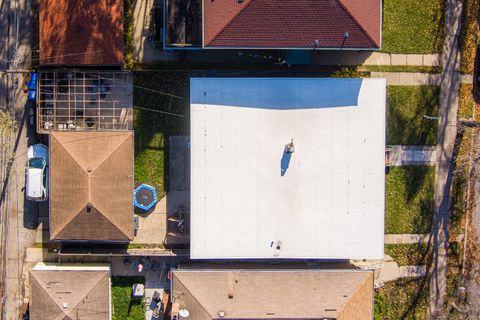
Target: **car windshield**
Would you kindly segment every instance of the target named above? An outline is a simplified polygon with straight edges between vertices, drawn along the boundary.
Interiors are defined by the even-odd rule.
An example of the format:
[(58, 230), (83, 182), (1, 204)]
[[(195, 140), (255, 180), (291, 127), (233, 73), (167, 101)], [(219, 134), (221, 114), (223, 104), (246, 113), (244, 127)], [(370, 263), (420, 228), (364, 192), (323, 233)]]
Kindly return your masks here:
[(45, 160), (40, 158), (31, 158), (33, 159), (29, 159), (29, 168), (34, 168), (41, 169), (43, 168), (45, 164)]

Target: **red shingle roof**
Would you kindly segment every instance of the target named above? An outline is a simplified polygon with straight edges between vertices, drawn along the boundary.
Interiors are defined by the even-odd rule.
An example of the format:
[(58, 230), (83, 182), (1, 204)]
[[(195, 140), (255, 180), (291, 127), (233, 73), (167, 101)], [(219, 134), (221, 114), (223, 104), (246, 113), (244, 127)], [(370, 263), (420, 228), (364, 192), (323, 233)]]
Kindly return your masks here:
[(123, 0), (41, 0), (40, 5), (40, 65), (119, 65), (123, 63)]
[[(319, 41), (319, 47), (324, 48), (379, 48), (381, 41), (381, 0), (245, 0), (239, 4), (237, 0), (204, 0), (204, 47), (241, 47), (264, 48), (314, 48), (315, 39)], [(349, 35), (344, 42), (344, 35), (347, 31)]]

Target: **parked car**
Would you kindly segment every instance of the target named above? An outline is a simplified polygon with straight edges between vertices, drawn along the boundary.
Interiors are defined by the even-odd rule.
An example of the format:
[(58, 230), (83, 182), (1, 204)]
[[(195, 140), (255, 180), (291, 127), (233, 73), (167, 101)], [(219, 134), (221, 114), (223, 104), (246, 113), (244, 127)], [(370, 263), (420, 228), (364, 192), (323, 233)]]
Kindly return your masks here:
[(36, 144), (28, 147), (27, 157), (26, 180), (25, 190), (26, 198), (32, 201), (44, 201), (48, 199), (48, 147), (42, 144)]

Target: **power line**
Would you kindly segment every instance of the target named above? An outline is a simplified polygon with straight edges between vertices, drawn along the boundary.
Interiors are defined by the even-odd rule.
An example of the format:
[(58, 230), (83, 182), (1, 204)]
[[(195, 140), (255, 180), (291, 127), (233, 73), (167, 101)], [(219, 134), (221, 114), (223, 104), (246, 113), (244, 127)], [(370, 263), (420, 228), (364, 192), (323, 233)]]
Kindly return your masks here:
[[(41, 57), (33, 59), (33, 58), (29, 60), (32, 61), (47, 60), (51, 60), (57, 58), (71, 56), (75, 56), (87, 54), (91, 54), (93, 53), (97, 54), (104, 51), (105, 50), (96, 50), (94, 51), (86, 51), (75, 53), (74, 53), (59, 55), (45, 57)], [(17, 62), (17, 59), (11, 59), (13, 60), (9, 60), (8, 62)]]
[(184, 115), (168, 112), (158, 110), (149, 108), (134, 106), (133, 108), (145, 110), (154, 112), (159, 113), (175, 116), (181, 117), (185, 117)]
[[(124, 81), (120, 80), (116, 80), (109, 78), (100, 77), (100, 74), (91, 73), (83, 71), (84, 70), (75, 69), (71, 69), (72, 71), (87, 74), (98, 77), (98, 79), (108, 80), (114, 82), (122, 83), (130, 85), (131, 83)], [(183, 99), (183, 97), (165, 92), (137, 85), (133, 84), (132, 85), (134, 87), (139, 88), (148, 91), (161, 94), (180, 99)]]

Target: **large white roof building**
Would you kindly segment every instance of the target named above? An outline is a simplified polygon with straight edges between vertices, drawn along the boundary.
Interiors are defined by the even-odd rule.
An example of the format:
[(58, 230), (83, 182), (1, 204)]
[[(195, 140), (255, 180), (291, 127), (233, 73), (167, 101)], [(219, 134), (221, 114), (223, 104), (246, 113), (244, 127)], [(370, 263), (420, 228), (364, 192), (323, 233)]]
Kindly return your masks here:
[[(313, 258), (336, 259), (383, 259), (385, 185), (385, 116), (386, 84), (384, 79), (282, 78), (192, 78), (191, 83), (191, 258)], [(293, 140), (295, 152), (286, 154), (285, 146)]]

